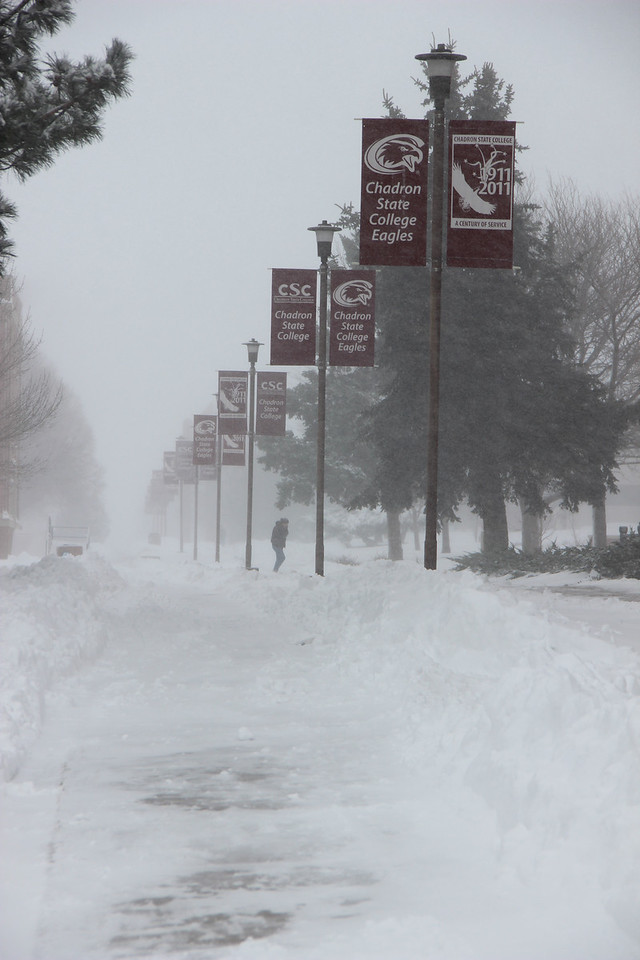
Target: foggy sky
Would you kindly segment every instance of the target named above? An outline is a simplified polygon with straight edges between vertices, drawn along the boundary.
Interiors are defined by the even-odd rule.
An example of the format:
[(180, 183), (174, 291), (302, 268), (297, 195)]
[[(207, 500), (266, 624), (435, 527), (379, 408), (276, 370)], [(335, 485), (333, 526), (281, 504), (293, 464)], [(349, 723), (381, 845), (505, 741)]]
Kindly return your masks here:
[(360, 118), (382, 115), (382, 90), (390, 92), (409, 118), (422, 116), (421, 97), (411, 78), (420, 74), (415, 56), (452, 35), (470, 70), (488, 60), (514, 89), (518, 140), (530, 148), (518, 161), (542, 193), (549, 177), (572, 177), (581, 191), (613, 196), (638, 191), (640, 6), (635, 0), (604, 2), (432, 2), (425, 0), (78, 0), (75, 24), (54, 36), (49, 49), (76, 57), (98, 53), (116, 35), (134, 49), (132, 96), (111, 106), (105, 117), (103, 142), (71, 151), (22, 186), (10, 177), (5, 190), (18, 206), (19, 220), (11, 228), (16, 244), (15, 272), (24, 282), (23, 297), (47, 357), (79, 397), (95, 432), (98, 458), (106, 467), (113, 528), (131, 528), (130, 515), (141, 512), (147, 482), (191, 414), (205, 412), (217, 387), (218, 369), (246, 369), (245, 341), (253, 337), (265, 343), (259, 367), (268, 365), (270, 267), (317, 267), (314, 236), (306, 229), (323, 219), (334, 220), (343, 201), (359, 204)]

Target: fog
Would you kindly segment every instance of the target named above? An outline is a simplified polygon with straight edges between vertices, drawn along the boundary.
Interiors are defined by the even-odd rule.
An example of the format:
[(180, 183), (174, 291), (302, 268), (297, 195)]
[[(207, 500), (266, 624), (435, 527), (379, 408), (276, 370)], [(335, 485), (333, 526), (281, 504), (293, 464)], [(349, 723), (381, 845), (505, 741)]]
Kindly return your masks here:
[(542, 192), (549, 176), (573, 178), (580, 190), (614, 196), (637, 189), (640, 119), (637, 107), (640, 8), (636, 2), (455, 2), (331, 0), (285, 2), (228, 0), (78, 0), (76, 22), (52, 38), (50, 49), (74, 55), (99, 54), (115, 35), (135, 51), (131, 97), (108, 108), (102, 142), (64, 154), (53, 167), (22, 184), (10, 178), (5, 191), (18, 207), (19, 219), (11, 228), (15, 243), (15, 272), (24, 281), (23, 298), (36, 331), (42, 334), (44, 354), (79, 397), (95, 433), (98, 458), (105, 467), (112, 529), (127, 532), (141, 515), (147, 483), (192, 414), (206, 411), (217, 388), (217, 370), (246, 368), (245, 341), (253, 337), (265, 343), (258, 366), (268, 365), (270, 267), (316, 267), (315, 240), (306, 227), (335, 218), (342, 202), (359, 201), (360, 118), (382, 115), (382, 90), (388, 91), (408, 116), (422, 116), (421, 95), (411, 79), (420, 72), (414, 56), (451, 35), (470, 69), (489, 60), (515, 91), (514, 111), (519, 141), (529, 147), (519, 165)]

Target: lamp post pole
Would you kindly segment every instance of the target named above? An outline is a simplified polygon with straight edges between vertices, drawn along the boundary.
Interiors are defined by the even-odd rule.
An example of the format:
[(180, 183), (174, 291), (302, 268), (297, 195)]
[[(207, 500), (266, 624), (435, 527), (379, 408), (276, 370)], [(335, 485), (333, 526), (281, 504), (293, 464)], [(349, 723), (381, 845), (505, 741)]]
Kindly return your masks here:
[(222, 449), (220, 429), (219, 406), (219, 396), (216, 392), (217, 416), (216, 443), (216, 477), (217, 481), (216, 490), (216, 515), (215, 538), (215, 562), (220, 563), (220, 545), (221, 523), (221, 491), (222, 469)]
[(199, 467), (196, 463), (194, 467), (194, 522), (193, 545), (193, 560), (197, 562), (198, 556), (198, 535), (199, 491)]
[(248, 405), (248, 476), (247, 499), (247, 522), (246, 535), (245, 566), (247, 570), (252, 569), (252, 528), (253, 494), (254, 440), (255, 421), (254, 412), (255, 383), (256, 375), (255, 365), (258, 358), (259, 348), (262, 344), (254, 339), (244, 344), (247, 348), (250, 369)]
[(324, 576), (324, 511), (326, 412), (327, 333), (328, 291), (328, 278), (329, 272), (328, 261), (331, 255), (333, 236), (340, 229), (323, 220), (318, 226), (307, 228), (316, 234), (318, 256), (321, 260), (320, 271), (318, 358), (317, 445), (316, 468), (316, 531), (315, 554), (315, 573), (320, 576)]
[(434, 570), (437, 566), (437, 511), (439, 424), (440, 342), (442, 272), (443, 208), (445, 197), (444, 172), (445, 128), (444, 113), (445, 102), (451, 91), (451, 82), (456, 62), (467, 59), (462, 55), (456, 54), (444, 44), (440, 44), (429, 53), (417, 55), (416, 59), (426, 61), (430, 95), (434, 105), (432, 172), (431, 244), (431, 258), (429, 324), (430, 363), (429, 380), (427, 451), (426, 515), (424, 553), (424, 568)]

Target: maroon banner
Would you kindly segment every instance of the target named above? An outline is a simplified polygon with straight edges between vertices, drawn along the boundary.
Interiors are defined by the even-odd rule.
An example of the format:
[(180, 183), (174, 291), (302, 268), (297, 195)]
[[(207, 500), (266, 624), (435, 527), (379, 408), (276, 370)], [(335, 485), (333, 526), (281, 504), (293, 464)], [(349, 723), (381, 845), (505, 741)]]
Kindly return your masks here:
[(223, 434), (221, 437), (221, 458), (223, 466), (245, 466), (245, 435), (227, 435)]
[(220, 371), (218, 381), (218, 430), (221, 435), (232, 435), (247, 434), (247, 412), (248, 372), (239, 371)]
[(329, 362), (331, 366), (374, 366), (375, 327), (375, 270), (345, 270), (333, 269), (331, 273), (330, 318), (330, 339)]
[(187, 483), (195, 483), (195, 468), (193, 462), (193, 441), (185, 440), (176, 440), (176, 476), (178, 480)]
[(360, 263), (364, 265), (424, 266), (426, 262), (428, 153), (428, 120), (364, 119), (362, 130)]
[(216, 451), (217, 421), (215, 416), (207, 415), (194, 415), (193, 434), (194, 434), (193, 451), (193, 463), (196, 465), (215, 465), (216, 459)]
[(316, 365), (316, 298), (317, 274), (315, 270), (290, 269), (272, 269), (271, 323), (271, 345), (270, 364), (297, 365), (303, 366)]
[(513, 264), (513, 197), (515, 138), (515, 123), (510, 121), (451, 121), (449, 129), (449, 206), (447, 245), (447, 265), (453, 267), (500, 268), (511, 269)]
[(287, 374), (270, 371), (257, 374), (256, 407), (256, 434), (260, 436), (284, 436), (286, 421), (286, 396)]
[(175, 451), (165, 451), (163, 454), (163, 480), (165, 484), (175, 485), (178, 481), (176, 474), (176, 455)]

